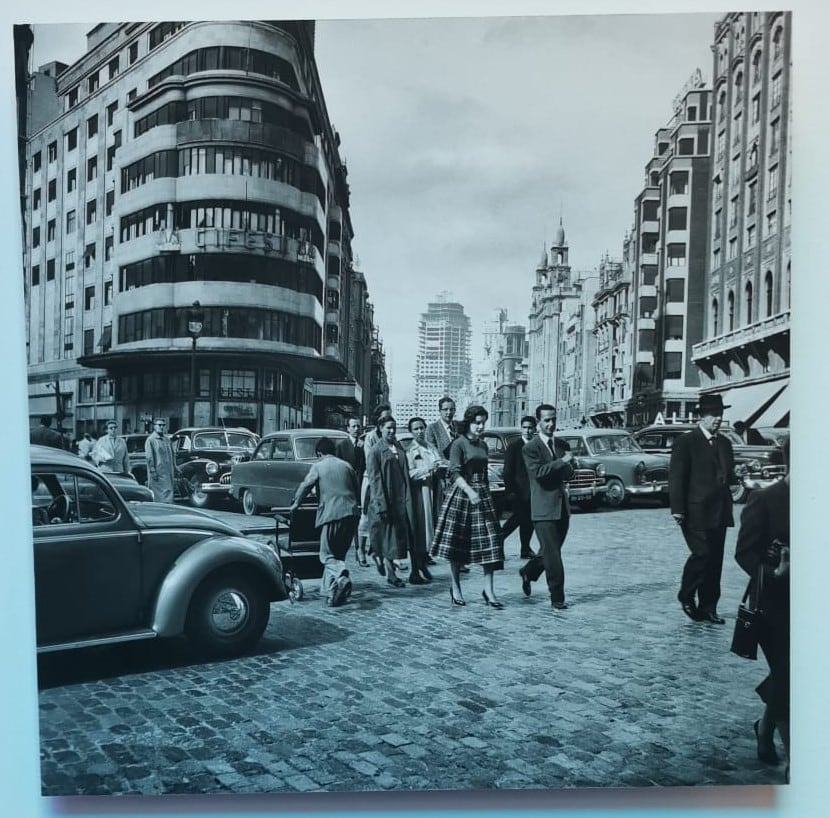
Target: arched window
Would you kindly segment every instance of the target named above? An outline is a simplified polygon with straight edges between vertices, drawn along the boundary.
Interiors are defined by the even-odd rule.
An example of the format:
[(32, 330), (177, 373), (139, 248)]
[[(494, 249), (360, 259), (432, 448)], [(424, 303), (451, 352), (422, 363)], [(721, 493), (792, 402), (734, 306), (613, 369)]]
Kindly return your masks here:
[(787, 267), (787, 307), (791, 309), (791, 262), (788, 262)]
[(745, 289), (745, 308), (746, 324), (751, 324), (753, 319), (752, 312), (752, 295), (753, 291), (751, 282), (747, 282)]
[(727, 300), (728, 312), (728, 331), (734, 330), (734, 311), (735, 303), (734, 292), (730, 290), (728, 294)]
[(765, 278), (765, 293), (766, 313), (765, 317), (771, 316), (773, 312), (773, 275), (771, 271), (767, 271)]
[(759, 82), (761, 78), (762, 54), (762, 50), (758, 49), (754, 52), (752, 59), (752, 81), (753, 85)]
[(722, 122), (725, 116), (726, 104), (726, 91), (722, 90), (718, 98), (718, 112), (719, 110), (718, 120)]
[(773, 59), (777, 59), (781, 56), (783, 41), (783, 28), (780, 26), (775, 29), (772, 40), (773, 46)]
[(712, 302), (712, 335), (717, 337), (719, 329), (719, 306), (717, 298), (714, 298)]
[(743, 86), (743, 72), (739, 70), (735, 76), (734, 86), (734, 100), (735, 104), (739, 104), (742, 102)]

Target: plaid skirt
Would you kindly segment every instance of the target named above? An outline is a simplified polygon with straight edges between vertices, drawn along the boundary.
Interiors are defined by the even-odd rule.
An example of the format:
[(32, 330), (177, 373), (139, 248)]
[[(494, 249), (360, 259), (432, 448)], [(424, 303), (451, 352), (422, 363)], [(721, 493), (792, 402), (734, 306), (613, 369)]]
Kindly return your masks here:
[(446, 495), (437, 521), (431, 550), (431, 554), (448, 560), (465, 564), (495, 565), (496, 569), (502, 569), (504, 560), (503, 539), (486, 477), (476, 475), (467, 483), (480, 494), (480, 503), (473, 505), (462, 488), (455, 485)]

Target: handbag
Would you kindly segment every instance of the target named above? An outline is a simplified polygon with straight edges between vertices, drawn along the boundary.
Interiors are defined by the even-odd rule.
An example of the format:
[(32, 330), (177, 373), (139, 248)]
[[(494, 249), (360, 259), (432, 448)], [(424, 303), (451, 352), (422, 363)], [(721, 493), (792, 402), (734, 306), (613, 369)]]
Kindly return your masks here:
[[(737, 613), (730, 651), (742, 658), (756, 660), (762, 611), (760, 605), (764, 568), (760, 563), (756, 569), (741, 600)], [(754, 600), (751, 592), (753, 588), (753, 579), (755, 587)]]

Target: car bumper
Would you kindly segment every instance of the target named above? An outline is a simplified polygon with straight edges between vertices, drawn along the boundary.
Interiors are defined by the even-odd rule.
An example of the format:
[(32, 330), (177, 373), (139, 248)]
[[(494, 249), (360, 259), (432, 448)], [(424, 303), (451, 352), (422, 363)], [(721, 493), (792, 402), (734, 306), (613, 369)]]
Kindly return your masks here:
[(597, 486), (573, 488), (568, 488), (568, 496), (569, 500), (590, 500), (590, 499), (604, 496), (607, 491), (607, 486), (601, 485), (602, 486)]
[(200, 483), (199, 487), (201, 491), (207, 494), (218, 494), (229, 495), (231, 492), (231, 487), (229, 484), (211, 483)]
[(668, 482), (659, 481), (645, 484), (639, 484), (626, 487), (626, 492), (634, 496), (660, 494), (668, 492)]
[(742, 480), (743, 487), (748, 490), (756, 490), (768, 487), (775, 484), (784, 477), (784, 474), (772, 477), (766, 478), (750, 476), (744, 477)]

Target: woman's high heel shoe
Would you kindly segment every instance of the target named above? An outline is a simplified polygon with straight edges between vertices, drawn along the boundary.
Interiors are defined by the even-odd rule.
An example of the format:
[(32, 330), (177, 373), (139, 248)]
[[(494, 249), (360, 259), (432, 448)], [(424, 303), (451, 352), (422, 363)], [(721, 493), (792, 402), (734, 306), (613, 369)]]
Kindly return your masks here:
[(420, 568), (420, 573), (426, 582), (431, 582), (433, 578), (430, 571), (424, 566)]
[(493, 607), (495, 609), (504, 609), (504, 604), (497, 600), (491, 600), (488, 596), (485, 590), (482, 590), (482, 596), (484, 600), (486, 605)]
[(453, 592), (452, 587), (450, 590), (451, 604), (459, 606), (465, 606), (466, 602), (460, 598), (456, 598)]

